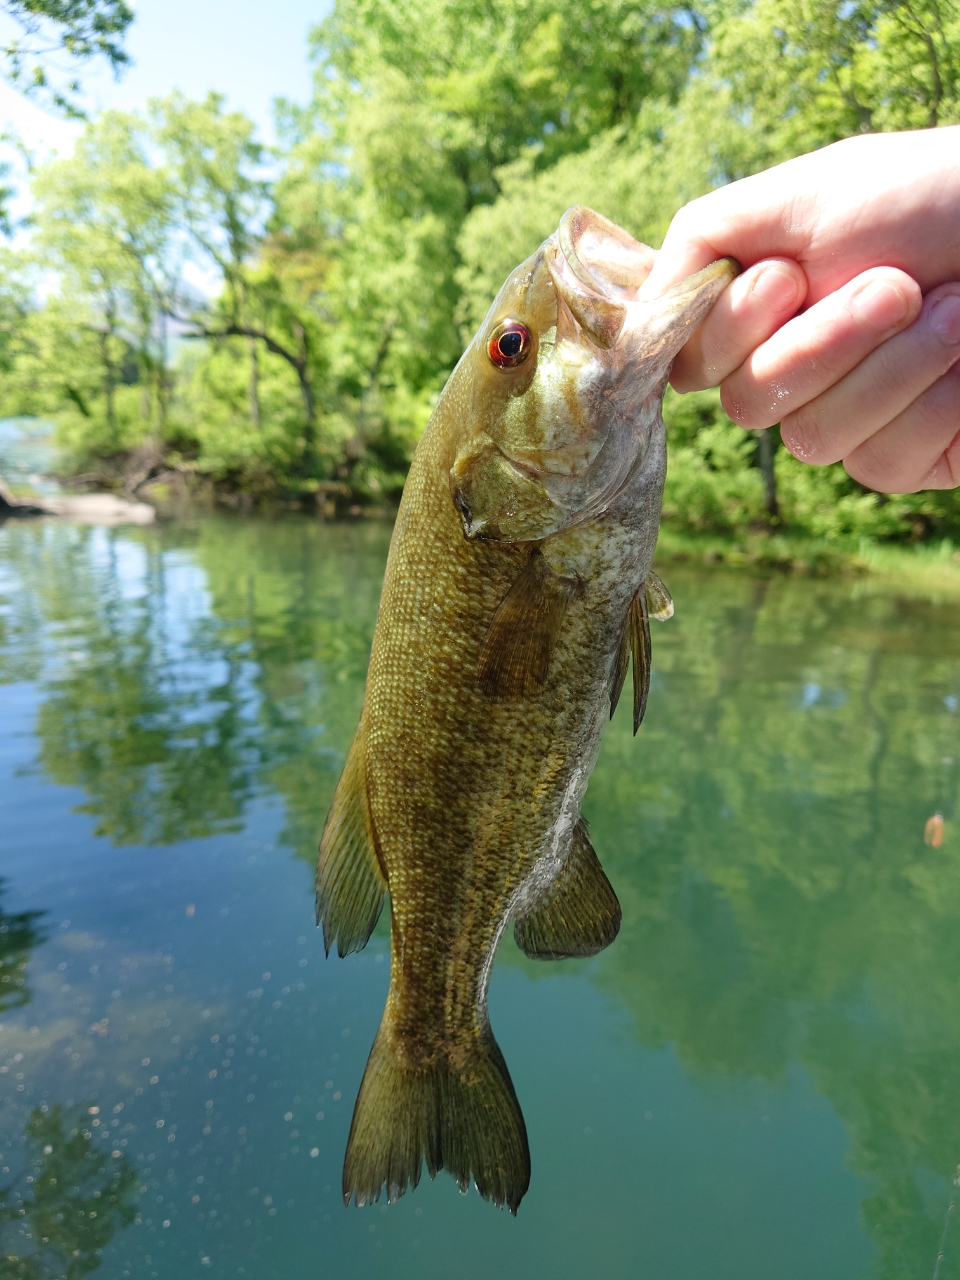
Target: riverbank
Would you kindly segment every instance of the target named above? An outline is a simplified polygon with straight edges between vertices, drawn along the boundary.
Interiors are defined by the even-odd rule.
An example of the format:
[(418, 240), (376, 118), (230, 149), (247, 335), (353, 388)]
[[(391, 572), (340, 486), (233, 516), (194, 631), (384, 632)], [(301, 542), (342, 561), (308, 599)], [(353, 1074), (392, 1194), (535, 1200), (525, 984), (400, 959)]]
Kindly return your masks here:
[(840, 576), (863, 577), (881, 575), (887, 580), (941, 590), (952, 596), (960, 593), (960, 547), (950, 539), (905, 544), (876, 542), (870, 539), (816, 540), (786, 533), (753, 533), (743, 539), (705, 534), (689, 534), (676, 531), (666, 522), (661, 527), (657, 551), (658, 561), (710, 563), (749, 570), (765, 570), (811, 576)]

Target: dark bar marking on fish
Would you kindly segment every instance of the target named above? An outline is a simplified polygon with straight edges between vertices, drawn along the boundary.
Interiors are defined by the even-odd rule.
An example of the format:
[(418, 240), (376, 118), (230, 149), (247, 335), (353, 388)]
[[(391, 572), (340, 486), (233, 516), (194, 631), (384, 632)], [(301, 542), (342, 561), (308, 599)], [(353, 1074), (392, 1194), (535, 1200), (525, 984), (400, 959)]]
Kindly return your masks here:
[(515, 1215), (530, 1180), (530, 1159), (525, 1124), (504, 1059), (489, 1029), (479, 1034), (468, 1048), (459, 1043), (455, 1049), (464, 1058), (456, 1067), (439, 1052), (430, 1062), (416, 1063), (396, 1051), (389, 1032), (381, 1026), (371, 1051), (354, 1111), (344, 1164), (342, 1190), (346, 1206), (353, 1198), (358, 1206), (377, 1202), (385, 1185), (390, 1203), (418, 1185), (424, 1161), (432, 1179), (442, 1167), (452, 1175), (465, 1192), (473, 1182), (481, 1196)]
[(621, 909), (615, 893), (603, 870), (590, 841), (586, 821), (581, 817), (575, 826), (571, 848), (559, 876), (550, 886), (544, 897), (533, 909), (517, 919), (514, 928), (516, 942), (530, 958), (545, 960), (592, 956), (609, 946), (617, 936), (621, 921)]
[(628, 627), (633, 665), (633, 732), (635, 737), (645, 712), (649, 692), (651, 665), (651, 639), (645, 586), (642, 583), (631, 604), (628, 617)]
[(337, 786), (321, 839), (316, 880), (316, 921), (323, 926), (324, 942), (327, 955), (335, 940), (340, 957), (365, 947), (380, 915), (387, 884), (379, 861), (366, 791), (363, 751), (355, 746), (351, 751)]
[(646, 577), (645, 584), (649, 616), (661, 622), (668, 620), (674, 616), (674, 603), (669, 591), (656, 573), (650, 571)]
[(568, 606), (577, 591), (577, 580), (554, 574), (538, 549), (534, 550), (525, 567), (496, 611), (481, 652), (477, 685), (486, 696), (496, 700), (537, 696), (546, 682), (552, 652)]

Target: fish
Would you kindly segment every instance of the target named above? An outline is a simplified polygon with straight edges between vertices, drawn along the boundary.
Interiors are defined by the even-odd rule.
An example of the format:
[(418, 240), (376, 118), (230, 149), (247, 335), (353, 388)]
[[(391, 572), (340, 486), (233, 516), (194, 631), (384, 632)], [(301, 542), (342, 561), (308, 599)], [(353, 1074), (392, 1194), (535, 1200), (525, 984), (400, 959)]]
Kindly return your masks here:
[(413, 457), (391, 540), (360, 721), (321, 834), (317, 871), (317, 915), (326, 946), (343, 956), (366, 945), (389, 891), (391, 916), (391, 971), (386, 1005), (356, 1099), (343, 1170), (344, 1204), (394, 1200), (440, 1169), (514, 1215), (530, 1183), (530, 1155), (523, 1114), (488, 1017), (487, 990), (498, 945), (510, 923), (524, 953), (540, 960), (594, 955), (612, 942), (620, 926), (620, 905), (591, 844), (581, 805), (607, 718), (614, 713), (632, 657), (634, 733), (643, 717), (650, 680), (650, 620), (673, 612), (669, 593), (652, 570), (667, 458), (661, 404), (673, 358), (739, 269), (726, 258), (651, 299), (638, 296), (656, 255), (603, 215), (576, 205), (537, 251), (511, 273), (447, 382)]

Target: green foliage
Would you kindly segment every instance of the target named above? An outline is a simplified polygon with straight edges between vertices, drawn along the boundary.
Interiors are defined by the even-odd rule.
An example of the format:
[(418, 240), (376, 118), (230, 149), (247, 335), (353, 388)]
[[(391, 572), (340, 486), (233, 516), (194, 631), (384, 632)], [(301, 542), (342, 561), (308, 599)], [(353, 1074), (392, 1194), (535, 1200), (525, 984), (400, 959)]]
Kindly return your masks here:
[(663, 519), (689, 532), (718, 532), (738, 534), (763, 521), (763, 490), (760, 472), (749, 465), (756, 445), (746, 433), (727, 420), (719, 409), (719, 393), (704, 392), (681, 399), (671, 392), (671, 402), (666, 406), (670, 421), (667, 477), (664, 496)]
[(765, 509), (763, 484), (757, 461), (759, 433), (743, 431), (724, 414), (717, 389), (680, 396), (669, 389), (663, 406), (668, 440), (668, 466), (662, 517), (672, 527), (687, 533), (718, 533), (736, 537), (772, 527), (811, 539), (853, 543), (861, 539), (911, 539), (960, 533), (960, 500), (951, 490), (886, 498), (852, 481), (841, 466), (813, 467), (800, 462), (782, 448), (777, 450), (774, 463), (780, 515), (773, 521)]
[[(127, 455), (143, 443), (168, 464), (230, 488), (307, 500), (377, 503), (398, 494), (414, 447), (449, 372), (508, 272), (538, 246), (573, 202), (590, 204), (656, 246), (677, 207), (712, 188), (803, 151), (864, 130), (910, 128), (959, 120), (960, 5), (954, 0), (837, 4), (819, 0), (707, 0), (699, 7), (664, 8), (650, 0), (545, 0), (493, 11), (470, 0), (340, 0), (310, 38), (316, 73), (308, 106), (280, 105), (281, 146), (268, 153), (250, 122), (213, 94), (196, 103), (177, 93), (148, 103), (144, 113), (107, 113), (88, 125), (71, 159), (48, 162), (34, 176), (34, 233), (28, 255), (8, 253), (0, 264), (0, 413), (52, 416), (76, 468)], [(737, 536), (772, 525), (819, 539), (945, 536), (960, 529), (960, 510), (949, 493), (890, 500), (867, 494), (837, 467), (813, 471), (778, 453), (779, 516), (767, 511), (755, 438), (738, 432), (710, 396), (667, 407), (672, 446), (664, 517), (679, 530)]]
[(860, 132), (920, 128), (952, 123), (960, 119), (957, 66), (960, 49), (960, 9), (951, 1), (835, 4), (824, 0), (764, 0), (748, 5), (720, 0), (711, 48), (710, 70), (731, 88), (732, 103), (747, 116), (747, 127), (765, 139), (767, 164)]
[(117, 74), (130, 60), (121, 43), (134, 16), (133, 8), (123, 0), (5, 0), (2, 11), (18, 25), (21, 35), (8, 39), (1, 51), (3, 74), (22, 92), (48, 97), (57, 108), (72, 116), (82, 116), (77, 99), (79, 86), (76, 80), (63, 80), (54, 55), (62, 53), (75, 64), (102, 56)]
[(548, 169), (539, 169), (533, 150), (497, 172), (502, 192), (494, 204), (475, 208), (465, 220), (457, 245), (463, 261), (457, 277), (463, 293), (459, 313), (465, 322), (464, 340), (482, 318), (508, 272), (535, 249), (555, 228), (565, 209), (578, 202), (598, 209), (646, 243), (658, 246), (676, 209), (710, 189), (720, 179), (756, 167), (753, 142), (733, 120), (727, 89), (693, 79), (677, 106), (658, 98), (646, 101), (629, 126), (620, 126), (596, 135), (589, 148), (562, 158)]

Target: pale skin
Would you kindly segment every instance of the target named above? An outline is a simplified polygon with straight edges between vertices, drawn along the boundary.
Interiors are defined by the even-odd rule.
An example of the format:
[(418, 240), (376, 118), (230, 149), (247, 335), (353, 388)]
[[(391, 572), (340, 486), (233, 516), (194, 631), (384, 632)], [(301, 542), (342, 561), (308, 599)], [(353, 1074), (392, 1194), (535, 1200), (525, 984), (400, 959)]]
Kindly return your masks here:
[(851, 477), (874, 489), (893, 493), (960, 486), (960, 130), (960, 126), (909, 133), (868, 135), (849, 139), (715, 191), (687, 205), (675, 216), (643, 293), (655, 294), (718, 258), (731, 255), (745, 267), (677, 358), (670, 381), (681, 393), (719, 385), (725, 411), (744, 428), (765, 429), (780, 421), (783, 444), (801, 461), (821, 465), (841, 460)]

